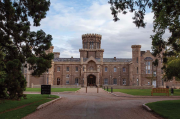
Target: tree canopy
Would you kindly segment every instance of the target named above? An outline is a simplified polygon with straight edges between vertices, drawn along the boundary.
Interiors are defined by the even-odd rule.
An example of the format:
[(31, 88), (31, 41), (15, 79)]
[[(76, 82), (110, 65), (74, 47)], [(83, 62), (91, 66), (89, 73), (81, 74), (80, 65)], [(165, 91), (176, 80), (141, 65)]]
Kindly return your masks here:
[(49, 49), (51, 45), (52, 37), (51, 35), (47, 35), (43, 30), (36, 31), (30, 31), (31, 19), (33, 22), (33, 26), (40, 26), (40, 21), (46, 17), (46, 12), (49, 10), (50, 2), (49, 0), (0, 0), (0, 53), (3, 52), (5, 57), (0, 59), (0, 63), (5, 65), (3, 69), (0, 70), (6, 73), (5, 82), (3, 85), (7, 89), (9, 96), (12, 100), (14, 98), (18, 99), (23, 96), (23, 90), (25, 90), (26, 85), (26, 81), (21, 71), (21, 66), (27, 67), (27, 63), (31, 64), (28, 68), (31, 70), (34, 70), (33, 75), (40, 75), (44, 72), (51, 67), (51, 61), (53, 58), (53, 53), (46, 54), (45, 51)]
[[(173, 76), (180, 78), (180, 74), (174, 66), (175, 64), (179, 66), (180, 68), (180, 59), (176, 59), (175, 61), (169, 62), (168, 61), (168, 57), (177, 57), (176, 53), (180, 53), (180, 44), (176, 42), (180, 37), (180, 1), (178, 0), (110, 0), (112, 15), (114, 16), (114, 21), (116, 21), (120, 20), (118, 17), (118, 13), (122, 13), (125, 14), (129, 12), (133, 12), (134, 13), (133, 22), (138, 28), (141, 27), (145, 28), (146, 24), (144, 18), (147, 9), (151, 9), (154, 14), (153, 29), (154, 35), (151, 35), (152, 43), (152, 55), (162, 57), (159, 55), (163, 52), (163, 60), (164, 65), (163, 68), (167, 77), (171, 80)], [(164, 35), (166, 30), (168, 30), (171, 34), (171, 36), (167, 39), (163, 39), (163, 35)], [(166, 49), (166, 47), (171, 47), (171, 50), (166, 50), (164, 53), (163, 49)], [(157, 61), (155, 65), (159, 65)], [(176, 71), (176, 73), (168, 73), (170, 72), (174, 72)], [(170, 66), (172, 67), (170, 69), (169, 65)], [(172, 65), (169, 64), (173, 63), (172, 64)]]

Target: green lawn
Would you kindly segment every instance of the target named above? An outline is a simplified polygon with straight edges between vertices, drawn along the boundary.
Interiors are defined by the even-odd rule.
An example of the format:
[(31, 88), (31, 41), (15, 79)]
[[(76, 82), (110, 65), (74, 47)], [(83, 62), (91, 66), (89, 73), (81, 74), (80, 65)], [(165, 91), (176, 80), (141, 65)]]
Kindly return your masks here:
[[(52, 100), (59, 97), (60, 96), (52, 95), (50, 97), (51, 98), (53, 99), (48, 99), (49, 97), (50, 96), (48, 95), (32, 94), (27, 94), (27, 99), (22, 99), (21, 101), (11, 100), (4, 100), (6, 101), (2, 103), (2, 100), (0, 100), (0, 113), (4, 111), (6, 111), (10, 109), (17, 108), (17, 107), (29, 104), (31, 105), (29, 105), (19, 109), (15, 110), (14, 110), (0, 114), (0, 119), (20, 119), (25, 116), (35, 111), (38, 106), (42, 104)], [(30, 104), (31, 103), (32, 103), (34, 104)]]
[[(153, 89), (113, 89), (113, 92), (120, 92), (132, 95), (143, 96), (151, 96), (151, 90)], [(174, 95), (172, 96), (180, 96), (180, 89), (174, 89)], [(154, 96), (164, 96), (167, 94), (163, 93), (153, 93)], [(169, 94), (171, 97), (171, 93), (169, 89)], [(108, 91), (111, 92), (111, 90), (109, 87)], [(108, 88), (104, 89), (107, 90), (107, 89)]]
[[(58, 92), (71, 91), (76, 91), (80, 89), (81, 88), (51, 88), (51, 92)], [(41, 92), (41, 88), (26, 88), (26, 91), (28, 91), (31, 92), (29, 91), (36, 92)]]
[(173, 119), (180, 119), (180, 113), (179, 115), (180, 109), (180, 100), (173, 100), (169, 101), (161, 101), (145, 104), (148, 106), (155, 112), (160, 115), (164, 117), (164, 118)]

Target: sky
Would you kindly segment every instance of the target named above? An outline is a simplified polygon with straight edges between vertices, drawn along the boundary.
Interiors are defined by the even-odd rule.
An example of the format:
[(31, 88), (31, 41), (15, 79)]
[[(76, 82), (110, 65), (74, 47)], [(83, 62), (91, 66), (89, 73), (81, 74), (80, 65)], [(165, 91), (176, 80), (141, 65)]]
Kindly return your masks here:
[[(131, 45), (141, 45), (141, 51), (151, 50), (151, 42), (150, 35), (153, 35), (153, 13), (151, 13), (149, 9), (145, 16), (145, 22), (147, 23), (145, 28), (137, 28), (133, 22), (132, 18), (134, 15), (133, 13), (129, 13), (125, 15), (119, 14), (120, 21), (116, 22), (113, 21), (113, 16), (111, 15), (110, 4), (108, 4), (108, 0), (50, 0), (51, 2), (50, 10), (47, 13), (46, 18), (41, 21), (41, 27), (35, 27), (31, 26), (31, 31), (36, 31), (41, 29), (47, 33), (45, 34), (50, 34), (53, 38), (52, 43), (54, 47), (54, 52), (60, 52), (60, 58), (69, 58), (72, 56), (75, 58), (80, 58), (80, 54), (78, 50), (82, 48), (82, 35), (84, 34), (91, 33), (98, 34), (102, 35), (101, 44), (101, 48), (104, 49), (104, 58), (111, 58), (115, 57), (120, 58), (132, 58), (132, 52)], [(166, 33), (163, 38), (167, 38), (170, 34)]]

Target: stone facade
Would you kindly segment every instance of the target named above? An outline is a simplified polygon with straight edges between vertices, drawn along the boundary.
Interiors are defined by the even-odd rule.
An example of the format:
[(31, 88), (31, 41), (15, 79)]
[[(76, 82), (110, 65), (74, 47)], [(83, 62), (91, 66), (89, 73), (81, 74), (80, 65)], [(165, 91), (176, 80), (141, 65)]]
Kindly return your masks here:
[(24, 74), (28, 83), (27, 82), (27, 87), (31, 87), (31, 84), (38, 85), (44, 84), (57, 85), (78, 85), (86, 87), (87, 86), (95, 86), (95, 85), (99, 86), (103, 85), (126, 86), (149, 86), (160, 87), (164, 86), (163, 77), (163, 72), (161, 71), (162, 63), (162, 58), (158, 58), (159, 62), (158, 67), (153, 66), (152, 63), (156, 58), (151, 53), (149, 50), (145, 51), (141, 51), (141, 45), (131, 45), (132, 51), (132, 58), (103, 58), (104, 49), (101, 49), (101, 42), (102, 36), (98, 34), (86, 34), (82, 36), (82, 49), (79, 49), (80, 54), (80, 58), (60, 58), (60, 52), (53, 52), (53, 46), (46, 53), (52, 52), (54, 53), (54, 59), (52, 62), (52, 67), (46, 72), (39, 77), (35, 77), (31, 76), (30, 72), (26, 68)]

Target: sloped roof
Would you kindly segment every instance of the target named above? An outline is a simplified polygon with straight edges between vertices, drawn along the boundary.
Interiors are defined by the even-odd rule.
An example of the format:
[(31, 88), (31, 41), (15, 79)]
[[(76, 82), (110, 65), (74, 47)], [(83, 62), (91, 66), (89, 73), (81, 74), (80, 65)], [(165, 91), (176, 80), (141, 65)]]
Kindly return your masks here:
[[(103, 58), (103, 62), (131, 62), (132, 60), (132, 58), (116, 58), (116, 60), (113, 58)], [(54, 62), (80, 62), (80, 58), (54, 58)], [(98, 62), (100, 62), (100, 58), (96, 58), (94, 59)], [(83, 58), (83, 62), (84, 62), (88, 60), (88, 58)]]
[(116, 60), (113, 58), (103, 58), (103, 62), (131, 62), (132, 60), (132, 58), (116, 58)]

